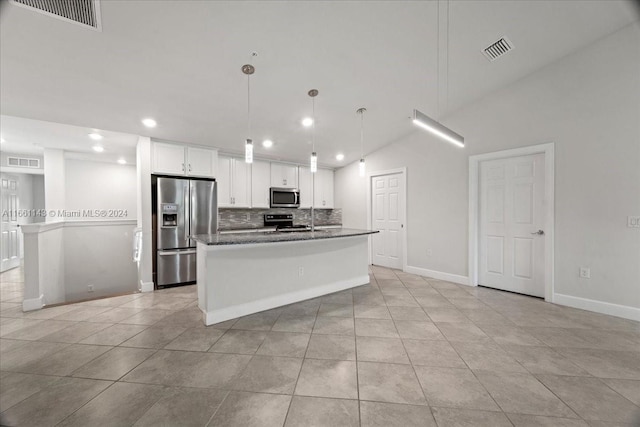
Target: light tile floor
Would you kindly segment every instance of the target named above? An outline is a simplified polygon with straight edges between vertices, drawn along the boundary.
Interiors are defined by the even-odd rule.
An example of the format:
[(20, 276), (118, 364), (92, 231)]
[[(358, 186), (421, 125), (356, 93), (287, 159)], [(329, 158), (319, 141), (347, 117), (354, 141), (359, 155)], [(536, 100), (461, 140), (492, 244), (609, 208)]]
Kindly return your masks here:
[(204, 328), (197, 304), (195, 286), (97, 300), (23, 313), (20, 307), (23, 280), (20, 268), (0, 276), (0, 425), (127, 426), (132, 425), (261, 426), (640, 426), (640, 323), (550, 304), (537, 299), (483, 288), (472, 288), (373, 266), (368, 285)]

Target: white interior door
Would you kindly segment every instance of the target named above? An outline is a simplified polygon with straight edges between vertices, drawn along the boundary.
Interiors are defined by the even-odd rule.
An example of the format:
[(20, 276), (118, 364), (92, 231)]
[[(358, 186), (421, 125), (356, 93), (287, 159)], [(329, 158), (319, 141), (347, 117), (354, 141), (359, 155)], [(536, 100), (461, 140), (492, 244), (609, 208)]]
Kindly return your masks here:
[(18, 179), (13, 176), (4, 174), (0, 177), (1, 193), (1, 208), (2, 214), (0, 226), (0, 245), (1, 251), (0, 272), (19, 266), (20, 262), (21, 233), (19, 229), (18, 220), (19, 199), (18, 190)]
[(372, 225), (374, 230), (379, 230), (379, 233), (372, 235), (372, 260), (373, 264), (386, 267), (402, 269), (403, 265), (404, 211), (404, 183), (401, 172), (378, 176), (372, 176), (371, 186), (372, 214)]
[(480, 162), (479, 273), (479, 285), (486, 286), (541, 297), (545, 297), (545, 278), (544, 191), (544, 153), (525, 156)]

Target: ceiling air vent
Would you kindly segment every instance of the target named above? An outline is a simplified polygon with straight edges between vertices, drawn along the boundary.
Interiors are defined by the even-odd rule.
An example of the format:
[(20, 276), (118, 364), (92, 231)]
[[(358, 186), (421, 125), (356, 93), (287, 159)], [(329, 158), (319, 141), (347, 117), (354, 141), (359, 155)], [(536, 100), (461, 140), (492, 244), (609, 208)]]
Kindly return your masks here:
[(486, 58), (490, 61), (494, 61), (503, 55), (510, 51), (514, 49), (514, 47), (510, 40), (504, 37), (487, 47), (483, 49), (483, 53)]
[(8, 166), (14, 167), (31, 168), (40, 168), (40, 159), (34, 158), (26, 158), (12, 157), (8, 157), (7, 162)]
[(72, 22), (101, 32), (100, 5), (100, 0), (9, 0), (14, 4), (59, 19)]

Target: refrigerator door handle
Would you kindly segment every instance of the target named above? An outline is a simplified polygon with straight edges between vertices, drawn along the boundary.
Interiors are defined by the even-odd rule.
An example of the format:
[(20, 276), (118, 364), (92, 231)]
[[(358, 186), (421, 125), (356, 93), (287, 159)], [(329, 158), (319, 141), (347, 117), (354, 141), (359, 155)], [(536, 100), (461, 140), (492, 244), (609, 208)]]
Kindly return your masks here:
[(180, 251), (158, 251), (158, 255), (161, 256), (166, 256), (183, 255), (196, 254), (196, 250), (184, 250)]

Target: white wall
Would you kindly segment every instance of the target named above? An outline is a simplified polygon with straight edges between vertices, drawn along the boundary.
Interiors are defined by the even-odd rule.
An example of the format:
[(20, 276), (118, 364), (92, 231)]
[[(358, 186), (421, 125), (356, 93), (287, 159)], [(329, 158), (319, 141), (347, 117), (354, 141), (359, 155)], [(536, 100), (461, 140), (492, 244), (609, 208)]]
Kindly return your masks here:
[[(45, 210), (45, 196), (44, 175), (32, 175), (32, 192), (33, 210)], [(35, 217), (32, 222), (44, 222), (45, 219), (42, 217)]]
[[(136, 203), (136, 165), (121, 165), (112, 163), (73, 159), (66, 158), (65, 163), (65, 185), (66, 199), (65, 208), (72, 211), (77, 210), (125, 210), (128, 215), (117, 219), (136, 219), (137, 208)], [(70, 220), (81, 219), (93, 219), (91, 218), (69, 218)], [(107, 217), (105, 219), (115, 219)]]
[[(465, 137), (467, 146), (462, 150), (418, 131), (366, 157), (368, 171), (383, 170), (404, 166), (408, 167), (408, 265), (467, 276), (468, 206), (468, 157), (472, 155), (550, 142), (555, 142), (556, 171), (555, 184), (555, 291), (560, 294), (640, 308), (640, 230), (626, 227), (626, 215), (640, 215), (640, 30), (637, 25), (631, 25), (510, 85), (444, 118), (443, 122)], [(336, 207), (342, 208), (344, 226), (366, 228), (366, 182), (357, 175), (356, 163), (336, 171)], [(578, 278), (579, 266), (590, 266), (592, 278), (588, 280)], [(434, 252), (432, 256), (425, 255), (428, 248)]]
[[(65, 167), (64, 150), (56, 149), (44, 148), (45, 202), (46, 209), (55, 211), (64, 210), (65, 206)], [(61, 220), (53, 215), (47, 215), (46, 222), (56, 222)]]
[[(132, 241), (135, 222), (130, 219), (123, 224), (96, 222), (92, 221), (76, 222), (69, 221), (65, 223), (63, 244), (65, 272), (64, 290), (66, 301), (71, 301), (117, 294), (134, 292), (138, 289), (136, 264), (132, 260)], [(88, 285), (93, 285), (93, 291), (89, 292)]]

